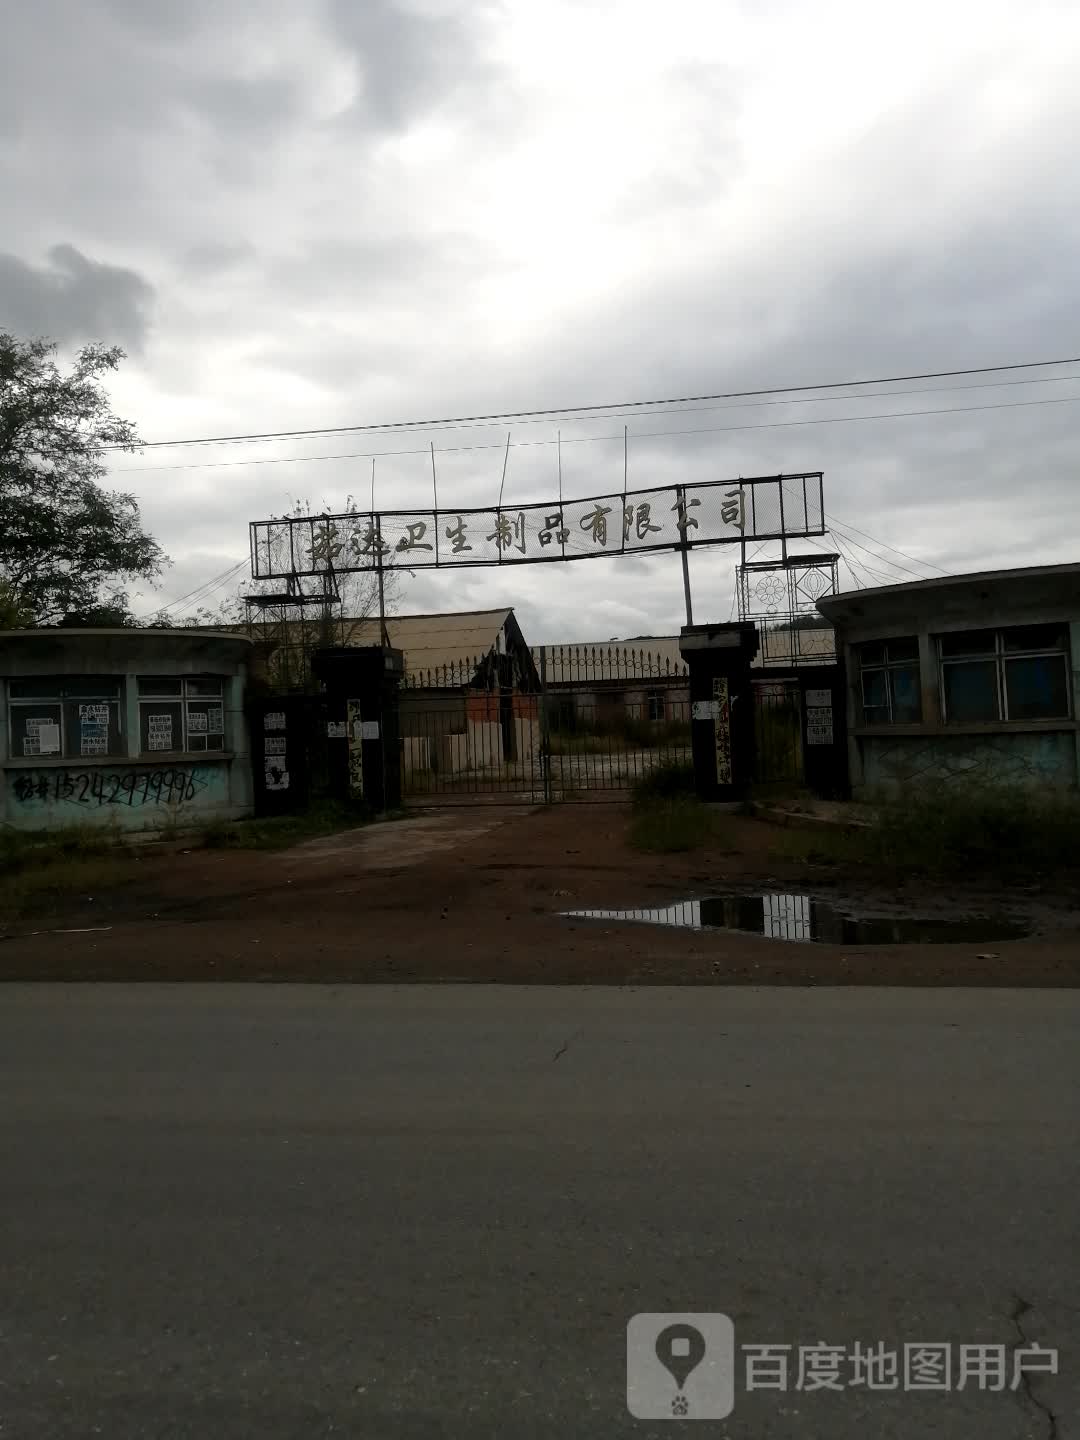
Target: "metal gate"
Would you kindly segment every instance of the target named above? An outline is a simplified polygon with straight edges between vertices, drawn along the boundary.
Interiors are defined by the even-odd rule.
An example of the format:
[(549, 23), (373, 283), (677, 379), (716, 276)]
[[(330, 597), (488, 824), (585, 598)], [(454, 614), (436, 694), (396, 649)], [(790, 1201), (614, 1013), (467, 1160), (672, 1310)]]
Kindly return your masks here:
[(801, 688), (797, 679), (754, 681), (755, 781), (759, 784), (802, 784), (804, 777), (804, 763)]
[(540, 686), (533, 694), (497, 682), (497, 668), (471, 662), (409, 676), (400, 693), (402, 793), (407, 802), (432, 804), (475, 803), (538, 803), (628, 800), (637, 784), (659, 768), (691, 765), (689, 680), (681, 657), (615, 645), (548, 647), (533, 652)]

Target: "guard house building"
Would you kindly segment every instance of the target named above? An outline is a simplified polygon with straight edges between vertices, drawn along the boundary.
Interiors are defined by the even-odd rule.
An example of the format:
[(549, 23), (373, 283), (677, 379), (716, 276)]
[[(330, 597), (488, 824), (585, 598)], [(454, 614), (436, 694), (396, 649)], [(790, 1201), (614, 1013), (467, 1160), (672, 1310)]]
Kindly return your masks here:
[(1080, 563), (977, 573), (838, 594), (818, 601), (818, 610), (836, 627), (838, 651), (846, 661), (849, 768), (853, 794), (864, 799), (913, 786), (1008, 785), (1075, 790), (1080, 774), (1080, 743), (1076, 715), (1076, 694), (1080, 676)]
[(0, 633), (0, 825), (31, 830), (90, 823), (125, 830), (157, 831), (249, 815), (252, 808), (251, 770), (244, 707), (251, 643), (246, 637), (204, 630), (44, 628)]

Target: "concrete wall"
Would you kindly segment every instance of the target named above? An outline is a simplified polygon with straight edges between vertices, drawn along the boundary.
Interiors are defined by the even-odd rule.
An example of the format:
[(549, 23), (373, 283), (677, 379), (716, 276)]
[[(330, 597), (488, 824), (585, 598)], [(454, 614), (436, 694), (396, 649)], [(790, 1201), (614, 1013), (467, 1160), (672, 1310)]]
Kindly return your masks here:
[(539, 751), (541, 735), (539, 720), (516, 717), (514, 722), (516, 735), (516, 757), (519, 762), (531, 761), (533, 756)]
[[(1080, 787), (1080, 731), (1075, 716), (1080, 687), (1080, 620), (1068, 618), (1080, 608), (1077, 598), (1051, 598), (1044, 583), (1028, 597), (1010, 581), (1007, 605), (994, 588), (957, 587), (953, 592), (937, 597), (922, 591), (904, 605), (903, 587), (898, 587), (877, 606), (873, 591), (860, 592), (861, 615), (836, 619), (848, 680), (847, 704), (849, 765), (852, 793), (858, 800), (915, 786), (1000, 785), (1071, 791)], [(938, 635), (967, 630), (995, 629), (1043, 623), (1068, 624), (1070, 636), (1073, 715), (1071, 719), (950, 724), (943, 719), (939, 685)], [(917, 724), (863, 726), (858, 646), (864, 642), (913, 635), (918, 638), (922, 718)]]
[[(28, 830), (87, 824), (123, 831), (158, 831), (176, 826), (195, 827), (211, 821), (249, 816), (253, 805), (251, 766), (244, 702), (250, 643), (246, 639), (203, 632), (158, 630), (116, 631), (71, 629), (0, 634), (0, 824)], [(10, 754), (8, 682), (15, 679), (96, 676), (120, 680), (120, 739), (123, 753), (106, 756), (23, 756)], [(221, 676), (226, 748), (221, 751), (140, 753), (139, 706), (136, 678), (140, 676)]]
[(467, 729), (469, 763), (471, 769), (482, 769), (500, 766), (503, 761), (503, 749), (502, 728), (499, 723), (485, 722), (474, 723), (470, 720)]
[(890, 793), (914, 786), (936, 785), (1022, 786), (1032, 788), (1074, 788), (1077, 783), (1076, 739), (1070, 732), (1049, 732), (988, 735), (865, 736), (860, 737), (863, 792), (868, 793)]
[(428, 771), (432, 769), (433, 739), (428, 735), (405, 735), (401, 739), (403, 771), (407, 775), (417, 771)]

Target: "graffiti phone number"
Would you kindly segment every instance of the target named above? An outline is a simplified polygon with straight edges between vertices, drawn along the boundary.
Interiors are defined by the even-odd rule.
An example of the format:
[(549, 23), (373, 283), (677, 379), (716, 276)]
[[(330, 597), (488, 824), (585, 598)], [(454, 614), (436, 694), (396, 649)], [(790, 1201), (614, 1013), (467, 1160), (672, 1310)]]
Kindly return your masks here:
[(176, 804), (192, 800), (200, 787), (193, 771), (176, 768), (167, 770), (129, 771), (123, 773), (58, 771), (54, 774), (19, 775), (13, 783), (14, 794), (19, 802), (68, 802), (81, 805), (118, 805)]

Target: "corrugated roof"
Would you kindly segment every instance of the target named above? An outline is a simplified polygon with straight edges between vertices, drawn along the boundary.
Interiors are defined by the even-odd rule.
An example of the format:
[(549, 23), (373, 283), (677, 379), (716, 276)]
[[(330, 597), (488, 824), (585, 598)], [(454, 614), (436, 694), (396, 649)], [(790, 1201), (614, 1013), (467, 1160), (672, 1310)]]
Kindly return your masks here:
[[(499, 610), (387, 616), (386, 625), (391, 645), (404, 651), (406, 675), (413, 677), (418, 672), (447, 666), (458, 667), (488, 654), (496, 644), (512, 612), (510, 606)], [(379, 618), (343, 622), (345, 646), (377, 645), (381, 643)]]

